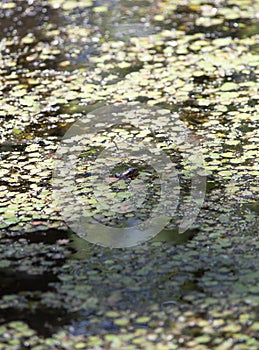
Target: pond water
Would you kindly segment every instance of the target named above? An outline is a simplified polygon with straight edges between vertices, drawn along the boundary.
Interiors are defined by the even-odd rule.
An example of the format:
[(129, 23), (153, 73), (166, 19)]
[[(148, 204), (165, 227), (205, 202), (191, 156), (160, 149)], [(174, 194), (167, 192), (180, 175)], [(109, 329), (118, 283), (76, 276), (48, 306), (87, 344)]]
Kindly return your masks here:
[[(7, 0), (0, 3), (0, 106), (0, 232), (1, 236), (0, 349), (180, 349), (259, 349), (259, 245), (258, 238), (259, 160), (258, 77), (258, 22), (256, 18), (256, 1), (166, 1), (19, 0), (14, 2)], [(134, 247), (120, 244), (120, 248), (92, 244), (71, 229), (83, 210), (101, 224), (132, 228), (153, 214), (163, 189), (160, 180), (168, 172), (174, 177), (175, 173), (165, 167), (161, 175), (158, 161), (148, 165), (149, 155), (138, 151), (132, 159), (125, 152), (129, 144), (134, 148), (137, 140), (149, 145), (157, 144), (161, 164), (162, 154), (173, 164), (178, 183), (174, 190), (178, 197), (162, 196), (162, 204), (173, 203), (178, 207), (157, 233), (150, 235)], [(75, 179), (71, 192), (80, 198), (80, 209), (69, 199), (60, 206), (54, 201), (56, 161), (63, 137), (81, 118), (88, 118), (90, 127), (83, 149), (70, 151), (78, 155)], [(110, 120), (114, 108), (121, 108), (130, 120), (130, 113), (137, 105), (142, 110), (133, 126), (128, 124), (105, 128), (94, 135), (89, 132), (96, 129), (101, 115)], [(111, 145), (115, 155), (117, 145), (127, 141), (118, 163), (111, 154), (105, 154), (105, 161), (110, 167), (103, 181), (101, 164), (93, 164), (105, 148)], [(205, 197), (196, 198), (195, 208), (189, 204), (194, 174), (207, 183)], [(116, 179), (115, 174), (137, 166), (138, 173), (135, 179)], [(194, 153), (195, 146), (199, 145), (204, 163), (202, 167), (186, 156)], [(194, 219), (183, 233), (179, 233), (179, 227), (191, 207)], [(136, 211), (127, 210), (136, 202), (130, 200), (132, 187), (141, 193)], [(105, 185), (94, 185), (99, 175)], [(102, 198), (101, 211), (95, 198)], [(68, 174), (61, 187), (67, 186)], [(68, 206), (69, 216), (63, 215)]]

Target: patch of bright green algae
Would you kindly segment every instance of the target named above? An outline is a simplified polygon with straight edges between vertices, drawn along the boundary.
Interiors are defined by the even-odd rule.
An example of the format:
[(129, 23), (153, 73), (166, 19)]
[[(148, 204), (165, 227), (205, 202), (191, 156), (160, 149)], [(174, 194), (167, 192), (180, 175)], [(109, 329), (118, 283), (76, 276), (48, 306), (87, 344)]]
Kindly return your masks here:
[[(0, 349), (102, 349), (106, 348), (129, 349), (258, 349), (259, 264), (258, 257), (258, 202), (259, 196), (258, 129), (258, 56), (255, 48), (259, 38), (255, 32), (255, 4), (249, 1), (229, 1), (223, 4), (216, 2), (148, 2), (137, 10), (131, 4), (119, 5), (115, 9), (108, 3), (95, 5), (89, 0), (72, 1), (50, 0), (42, 4), (37, 1), (22, 14), (18, 7), (28, 6), (26, 1), (0, 3), (5, 31), (0, 40), (1, 107), (0, 114), (1, 141), (0, 160), (0, 207), (1, 253), (0, 270), (6, 274), (1, 289), (0, 309), (6, 317), (0, 328)], [(61, 137), (70, 125), (95, 105), (126, 103), (136, 101), (172, 110), (172, 117), (182, 120), (199, 138), (204, 154), (208, 175), (208, 194), (195, 226), (197, 233), (189, 242), (177, 245), (155, 241), (127, 250), (110, 250), (90, 245), (71, 234), (47, 243), (45, 233), (46, 228), (64, 228), (59, 211), (52, 200), (51, 179), (54, 155)], [(30, 320), (43, 310), (49, 312), (60, 309), (71, 316), (71, 321), (59, 327), (53, 325), (50, 334), (43, 336), (27, 325)], [(6, 282), (22, 273), (28, 280), (46, 276), (44, 288), (33, 289), (21, 283), (21, 289)], [(36, 18), (35, 11), (41, 17), (45, 13), (44, 21), (33, 22), (33, 27), (18, 25), (16, 34), (7, 24), (16, 16), (27, 19)], [(123, 25), (123, 35), (119, 35), (120, 30), (113, 30), (113, 21)], [(162, 149), (168, 147), (168, 142), (163, 138), (159, 140)], [(136, 19), (142, 18), (143, 27), (136, 27)], [(98, 143), (103, 136), (107, 142), (107, 135), (99, 135)], [(71, 256), (72, 248), (80, 253)], [(147, 7), (151, 16), (144, 16)], [(41, 236), (41, 242), (31, 238)], [(140, 28), (136, 36), (133, 28)], [(124, 14), (126, 24), (120, 21)]]

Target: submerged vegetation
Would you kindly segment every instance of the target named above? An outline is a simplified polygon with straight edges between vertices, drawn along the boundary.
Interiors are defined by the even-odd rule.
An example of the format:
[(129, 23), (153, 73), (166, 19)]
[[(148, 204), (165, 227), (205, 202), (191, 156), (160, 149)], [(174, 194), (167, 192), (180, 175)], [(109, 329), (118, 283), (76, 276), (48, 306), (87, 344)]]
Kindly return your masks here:
[[(126, 349), (178, 349), (257, 350), (259, 346), (259, 275), (258, 208), (259, 192), (258, 41), (257, 2), (248, 0), (204, 1), (161, 1), (21, 0), (13, 1), (5, 0), (0, 3), (0, 80), (0, 226), (1, 242), (0, 349)], [(183, 203), (189, 189), (188, 169), (179, 149), (175, 149), (162, 130), (174, 120), (181, 120), (200, 143), (206, 164), (207, 186), (206, 197), (196, 222), (182, 235), (178, 234), (173, 221), (155, 238), (138, 246), (125, 249), (110, 249), (91, 244), (80, 238), (67, 227), (52, 197), (52, 175), (55, 153), (63, 135), (75, 121), (102, 106), (136, 103), (169, 111), (172, 119), (166, 119), (154, 135), (124, 127), (107, 131), (95, 137), (81, 155), (76, 189), (91, 192), (86, 184), (89, 179), (84, 167), (115, 136), (129, 137), (133, 133), (137, 138), (149, 141), (154, 138), (175, 163), (180, 174), (181, 194)], [(140, 158), (135, 164), (118, 164), (110, 178), (132, 166), (140, 169), (135, 183), (146, 182), (149, 192), (147, 204), (153, 205), (159, 190), (154, 171)], [(109, 182), (109, 189), (122, 201), (128, 198), (127, 181)], [(107, 220), (96, 210), (93, 196), (86, 196), (90, 211), (101, 220)], [(138, 220), (144, 215), (140, 210)]]

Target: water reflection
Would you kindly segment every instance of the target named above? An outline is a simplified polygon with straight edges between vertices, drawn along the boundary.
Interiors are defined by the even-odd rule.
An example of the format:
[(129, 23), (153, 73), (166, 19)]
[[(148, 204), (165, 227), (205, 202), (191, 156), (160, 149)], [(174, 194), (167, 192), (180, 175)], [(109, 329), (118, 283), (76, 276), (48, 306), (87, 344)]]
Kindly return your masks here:
[(159, 28), (157, 28), (152, 24), (150, 20), (157, 10), (157, 1), (132, 1), (126, 0), (113, 2), (113, 5), (108, 9), (110, 10), (101, 17), (97, 18), (97, 23), (99, 24), (101, 32), (106, 35), (109, 40), (117, 40), (128, 41), (131, 37), (147, 36), (153, 34), (158, 31)]

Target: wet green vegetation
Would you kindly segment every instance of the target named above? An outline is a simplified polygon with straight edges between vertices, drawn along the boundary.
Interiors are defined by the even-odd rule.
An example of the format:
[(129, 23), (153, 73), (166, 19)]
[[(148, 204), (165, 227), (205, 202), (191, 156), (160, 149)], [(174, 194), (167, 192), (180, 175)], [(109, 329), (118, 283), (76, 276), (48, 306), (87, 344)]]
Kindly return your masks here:
[[(259, 160), (258, 73), (258, 23), (255, 18), (258, 2), (247, 0), (223, 1), (103, 1), (79, 0), (11, 1), (7, 0), (0, 3), (0, 135), (1, 139), (0, 154), (0, 267), (1, 275), (0, 298), (0, 349), (65, 349), (178, 349), (257, 350), (259, 346), (259, 245), (258, 238)], [(63, 222), (59, 209), (53, 201), (51, 180), (56, 151), (63, 135), (76, 120), (99, 107), (118, 104), (129, 105), (135, 102), (171, 112), (171, 119), (164, 119), (161, 129), (150, 134), (125, 127), (109, 130), (92, 138), (79, 159), (76, 191), (82, 192), (89, 209), (100, 220), (111, 220), (109, 210), (102, 216), (95, 206), (87, 180), (94, 176), (94, 165), (89, 171), (84, 169), (114, 137), (135, 137), (150, 141), (155, 139), (174, 162), (179, 172), (182, 203), (189, 193), (190, 181), (188, 167), (179, 149), (170, 143), (162, 129), (178, 120), (184, 122), (202, 147), (206, 165), (207, 194), (196, 222), (182, 236), (177, 233), (174, 220), (180, 220), (180, 211), (158, 236), (136, 247), (125, 249), (110, 249), (90, 244), (73, 233)], [(131, 166), (139, 166), (141, 175), (130, 184), (145, 181), (150, 193), (145, 206), (154, 204), (159, 188), (155, 186), (156, 174), (143, 160), (136, 159), (134, 164), (123, 162), (109, 174), (109, 178)], [(106, 192), (127, 200), (129, 183), (122, 181), (107, 183)], [(127, 219), (130, 226), (146, 214), (139, 211), (139, 217), (120, 216), (121, 223)]]

